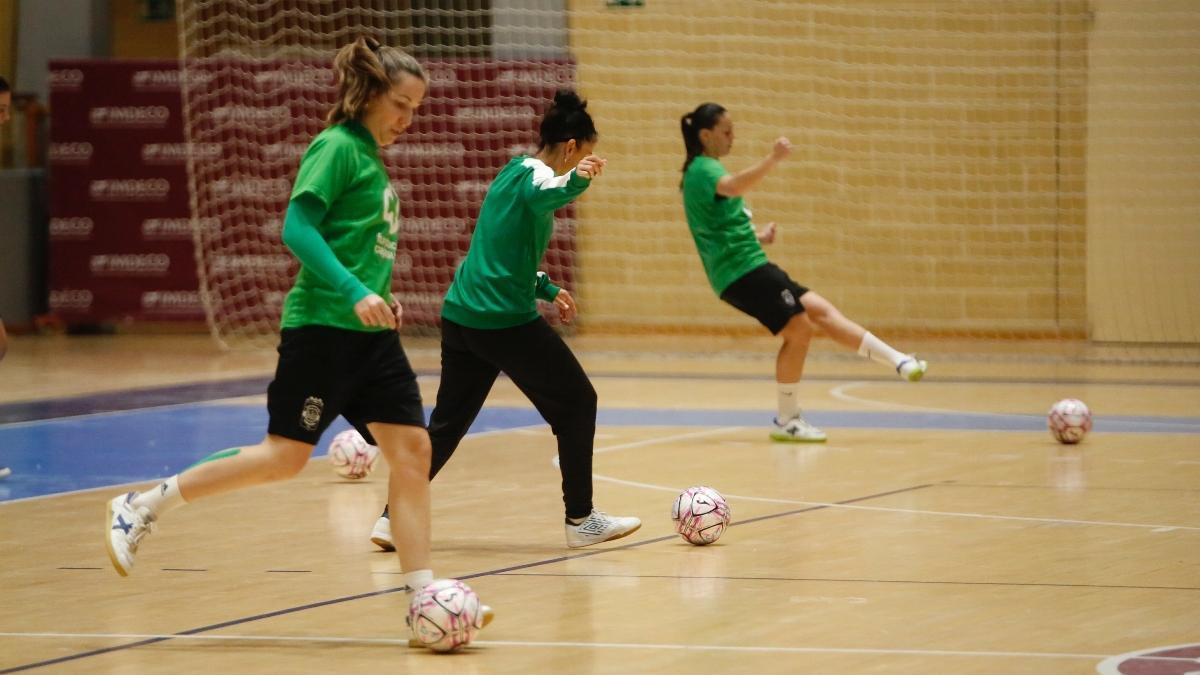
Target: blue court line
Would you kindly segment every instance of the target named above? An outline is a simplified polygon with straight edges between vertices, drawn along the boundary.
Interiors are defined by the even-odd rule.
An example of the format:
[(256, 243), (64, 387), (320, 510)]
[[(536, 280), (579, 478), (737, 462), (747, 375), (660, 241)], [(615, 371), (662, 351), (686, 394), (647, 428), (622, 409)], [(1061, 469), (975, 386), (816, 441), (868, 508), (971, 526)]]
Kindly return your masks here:
[[(0, 404), (0, 425), (11, 423), (96, 413), (217, 400), (265, 393), (272, 376), (266, 375), (253, 377), (144, 388), (139, 388), (35, 401), (26, 401)], [(990, 384), (1138, 386), (1188, 388), (1200, 387), (1200, 380), (1166, 382), (1126, 379), (1099, 380), (1079, 379), (1048, 379), (975, 377), (939, 377), (935, 381), (941, 383), (969, 383)], [(660, 374), (640, 372), (618, 373), (591, 375), (591, 379), (662, 379), (679, 380), (774, 381), (774, 375), (736, 375), (709, 373), (674, 373)], [(896, 382), (895, 377), (829, 377), (809, 376), (804, 379), (810, 382)], [(437, 370), (417, 370), (418, 376), (435, 377), (441, 373)]]
[(79, 415), (146, 408), (264, 394), (272, 376), (262, 376), (209, 382), (123, 390), (93, 394), (63, 397), (53, 399), (0, 404), (0, 425), (18, 422), (66, 417)]
[[(12, 467), (13, 475), (0, 482), (0, 502), (151, 480), (176, 473), (214, 451), (259, 442), (267, 426), (266, 406), (222, 403), (181, 405), (0, 425), (0, 463)], [(1039, 415), (1004, 415), (971, 413), (805, 410), (806, 419), (823, 428), (876, 429), (920, 429), (936, 431), (1021, 432), (1045, 432), (1045, 418)], [(705, 427), (736, 426), (766, 428), (773, 414), (766, 410), (601, 409), (597, 421), (600, 426), (684, 426)], [(1200, 418), (1106, 416), (1096, 422), (1095, 432), (1200, 434)], [(485, 407), (470, 431), (474, 433), (542, 425), (542, 418), (530, 407)], [(340, 418), (325, 434), (324, 440), (349, 426)], [(314, 457), (324, 454), (324, 442), (314, 448)]]

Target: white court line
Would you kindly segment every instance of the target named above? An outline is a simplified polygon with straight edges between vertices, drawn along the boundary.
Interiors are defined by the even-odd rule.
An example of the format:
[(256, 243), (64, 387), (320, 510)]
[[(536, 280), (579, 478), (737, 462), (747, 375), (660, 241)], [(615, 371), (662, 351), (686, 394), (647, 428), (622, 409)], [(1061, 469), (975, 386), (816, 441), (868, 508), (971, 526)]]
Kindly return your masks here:
[[(724, 497), (749, 501), (806, 506), (908, 514), (1057, 524), (1088, 525), (1148, 529), (1157, 533), (1177, 530), (1200, 531), (1200, 527), (1191, 526), (1084, 520), (1075, 519), (998, 515), (968, 512), (953, 512), (844, 504), (761, 497), (723, 493)], [(737, 430), (743, 427), (723, 427), (701, 431), (656, 438), (597, 448), (593, 454), (663, 443), (677, 440), (718, 434)], [(592, 479), (616, 484), (678, 494), (683, 488), (626, 480), (594, 473)], [(558, 467), (558, 459), (556, 455), (551, 461), (554, 466)]]
[[(988, 416), (1006, 418), (1021, 418), (1044, 419), (1044, 415), (1020, 413), (1004, 413), (968, 411), (959, 409), (922, 406), (917, 406), (865, 398), (845, 393), (851, 389), (871, 385), (877, 385), (882, 383), (867, 381), (856, 381), (834, 387), (829, 390), (830, 395), (843, 401), (871, 406), (884, 409), (907, 410), (921, 412), (966, 415)], [(1188, 429), (1200, 428), (1200, 422), (1174, 420), (1167, 422), (1161, 422), (1130, 420), (1124, 420), (1119, 423), (1123, 425), (1148, 426), (1158, 427), (1165, 426), (1181, 426)]]
[[(1183, 657), (1167, 657), (1145, 656), (1149, 653), (1196, 647), (1196, 643), (1184, 645), (1162, 646), (1111, 656), (1098, 664), (1096, 670), (1102, 675), (1123, 675), (1120, 666), (1129, 660), (1160, 660), (1166, 658), (1179, 659)], [(1200, 658), (1183, 660), (1200, 663)], [(1198, 670), (1191, 670), (1190, 673), (1194, 673)]]
[[(750, 653), (832, 654), (858, 654), (912, 656), (946, 656), (951, 657), (1073, 659), (1102, 660), (1114, 656), (1110, 654), (913, 649), (759, 646), (664, 643), (646, 643), (519, 641), (495, 641), (475, 640), (471, 644), (475, 646), (498, 647), (539, 647), (544, 648), (696, 651)], [(53, 638), (146, 640), (152, 639), (231, 641), (345, 643), (407, 645), (407, 639), (322, 636), (216, 635), (204, 634), (185, 635), (169, 634), (101, 633), (0, 632), (0, 638)], [(1182, 657), (1156, 657), (1139, 658), (1171, 662), (1198, 663), (1197, 659)]]
[[(593, 455), (620, 450), (657, 444), (676, 440), (696, 438), (739, 430), (743, 427), (731, 426), (685, 433), (662, 437), (647, 439), (593, 449)], [(551, 459), (552, 466), (559, 467), (559, 459), (557, 455)], [(606, 479), (608, 478), (594, 474), (593, 479)], [(621, 482), (616, 479), (610, 479), (614, 482)]]
[[(838, 399), (848, 402), (861, 404), (884, 409), (897, 409), (921, 412), (956, 414), (967, 414), (967, 411), (923, 406), (917, 406), (863, 398), (851, 395), (845, 392), (851, 389), (865, 386), (882, 384), (878, 382), (862, 381), (856, 381), (832, 387), (829, 391), (830, 395)], [(1025, 417), (1035, 417), (1031, 415), (1013, 415), (985, 412), (976, 414), (1004, 417), (1014, 416)]]

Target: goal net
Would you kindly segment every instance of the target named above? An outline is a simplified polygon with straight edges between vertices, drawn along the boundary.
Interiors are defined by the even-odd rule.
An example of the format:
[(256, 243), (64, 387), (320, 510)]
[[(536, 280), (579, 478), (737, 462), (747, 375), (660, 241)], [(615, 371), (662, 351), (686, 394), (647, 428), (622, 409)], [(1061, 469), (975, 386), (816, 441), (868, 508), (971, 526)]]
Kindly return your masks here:
[(288, 191), (304, 146), (321, 128), (334, 91), (330, 64), (335, 50), (363, 32), (416, 55), (431, 72), (430, 92), (413, 128), (383, 154), (405, 209), (394, 284), (412, 330), (436, 330), (441, 298), (468, 243), (487, 182), (512, 154), (530, 149), (539, 117), (557, 86), (576, 86), (590, 102), (609, 170), (577, 204), (564, 212), (544, 269), (574, 292), (580, 303), (579, 332), (598, 335), (689, 334), (757, 335), (758, 325), (712, 296), (679, 203), (680, 116), (706, 100), (724, 104), (737, 126), (733, 152), (723, 162), (733, 172), (765, 156), (777, 135), (790, 136), (795, 151), (746, 198), (758, 223), (777, 222), (781, 236), (766, 250), (773, 261), (879, 335), (981, 338), (1072, 338), (1102, 343), (1200, 345), (1200, 39), (1200, 8), (1187, 0), (866, 0), (854, 3), (795, 0), (401, 0), (337, 3), (320, 0), (181, 0), (179, 17), (188, 140), (222, 147), (218, 158), (192, 161), (193, 217), (221, 226), (196, 230), (197, 259), (212, 331), (224, 342), (274, 342), (281, 301), (297, 268), (278, 237)]

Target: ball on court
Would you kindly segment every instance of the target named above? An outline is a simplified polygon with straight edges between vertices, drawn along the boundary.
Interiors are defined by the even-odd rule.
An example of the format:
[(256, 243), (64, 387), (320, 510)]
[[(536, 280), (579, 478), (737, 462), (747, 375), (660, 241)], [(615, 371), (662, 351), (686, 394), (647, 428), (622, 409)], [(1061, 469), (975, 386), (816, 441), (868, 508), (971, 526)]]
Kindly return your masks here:
[(408, 621), (413, 637), (424, 646), (436, 652), (452, 652), (466, 646), (483, 626), (482, 606), (476, 593), (465, 583), (452, 579), (440, 579), (430, 583), (415, 594), (409, 608)]
[(336, 474), (344, 478), (354, 480), (364, 478), (372, 472), (379, 460), (379, 449), (375, 446), (369, 444), (357, 430), (350, 429), (339, 433), (331, 441), (328, 450), (328, 456), (330, 464)]
[(675, 500), (671, 509), (671, 517), (675, 524), (676, 531), (687, 541), (695, 545), (708, 545), (718, 540), (730, 522), (730, 507), (721, 494), (713, 488), (705, 486), (693, 486), (681, 492)]
[(1058, 401), (1050, 408), (1047, 419), (1048, 428), (1055, 439), (1064, 444), (1074, 444), (1080, 442), (1092, 427), (1092, 417), (1089, 409), (1081, 400), (1069, 398)]

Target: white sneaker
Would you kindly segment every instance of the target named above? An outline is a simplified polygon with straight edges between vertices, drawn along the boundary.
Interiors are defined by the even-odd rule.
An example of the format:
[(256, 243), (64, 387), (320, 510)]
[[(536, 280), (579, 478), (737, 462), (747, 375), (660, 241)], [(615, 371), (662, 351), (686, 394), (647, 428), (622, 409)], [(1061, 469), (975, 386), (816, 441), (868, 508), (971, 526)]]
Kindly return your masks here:
[(774, 428), (770, 434), (771, 440), (787, 442), (825, 442), (827, 438), (825, 432), (807, 422), (799, 414), (782, 425), (776, 418)]
[(155, 518), (147, 508), (133, 506), (132, 501), (139, 493), (131, 492), (114, 498), (108, 502), (106, 524), (108, 528), (106, 543), (109, 556), (114, 567), (120, 576), (127, 576), (134, 565), (134, 558), (141, 541), (146, 534), (153, 531)]
[(914, 356), (909, 356), (900, 362), (896, 369), (897, 373), (903, 378), (910, 382), (916, 382), (921, 380), (927, 369), (927, 362), (923, 360), (919, 360)]
[(567, 546), (571, 548), (578, 548), (616, 539), (629, 535), (641, 528), (641, 520), (635, 517), (616, 517), (593, 509), (587, 518), (581, 523), (576, 525), (569, 522), (565, 523), (565, 530)]
[(383, 550), (391, 552), (396, 550), (390, 529), (390, 521), (386, 511), (376, 522), (371, 534), (370, 540)]

